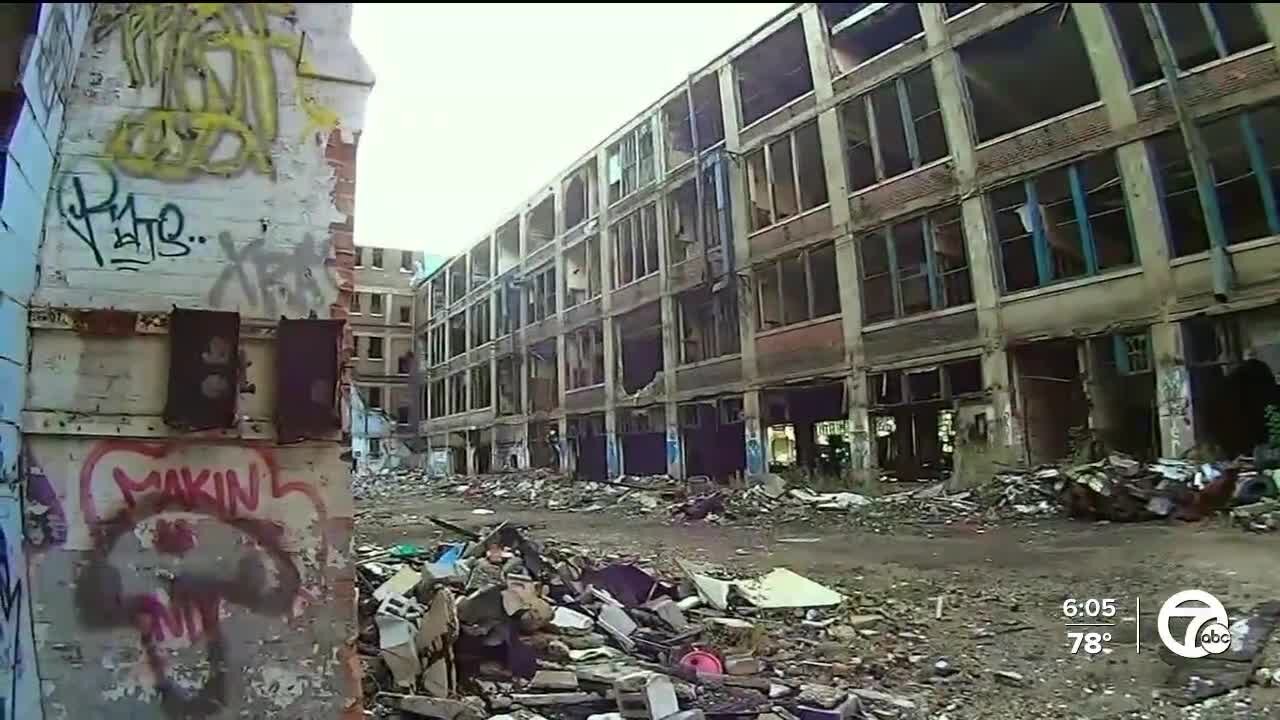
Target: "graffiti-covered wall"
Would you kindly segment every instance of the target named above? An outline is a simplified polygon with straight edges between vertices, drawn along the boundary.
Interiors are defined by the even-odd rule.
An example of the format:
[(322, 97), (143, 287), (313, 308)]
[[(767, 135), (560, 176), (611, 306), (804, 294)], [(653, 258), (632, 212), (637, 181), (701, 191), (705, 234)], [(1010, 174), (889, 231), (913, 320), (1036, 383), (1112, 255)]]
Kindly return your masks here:
[[(65, 98), (64, 123), (47, 192), (38, 280), (27, 319), (31, 358), (23, 409), (26, 557), (41, 696), (35, 702), (45, 718), (359, 717), (352, 567), (350, 477), (337, 424), (320, 434), (284, 427), (291, 404), (331, 402), (339, 418), (351, 338), (330, 320), (344, 320), (351, 284), (355, 148), (372, 77), (349, 38), (350, 4), (98, 4), (92, 8)], [(299, 353), (286, 354), (285, 318), (331, 328), (298, 368), (331, 365), (334, 372), (300, 388), (289, 380)], [(230, 312), (232, 332), (187, 348), (176, 310)], [(199, 417), (186, 405), (225, 395), (235, 397), (227, 422), (181, 426), (172, 417)], [(187, 387), (175, 371), (189, 356), (196, 367), (224, 368)]]

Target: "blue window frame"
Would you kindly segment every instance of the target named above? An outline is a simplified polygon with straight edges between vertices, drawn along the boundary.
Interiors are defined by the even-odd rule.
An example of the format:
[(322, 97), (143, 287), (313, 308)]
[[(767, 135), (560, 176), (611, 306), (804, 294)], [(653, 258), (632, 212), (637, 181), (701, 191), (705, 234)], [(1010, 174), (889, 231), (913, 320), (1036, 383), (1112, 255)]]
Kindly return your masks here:
[(949, 206), (928, 214), (873, 231), (858, 242), (861, 260), (864, 319), (869, 323), (972, 303), (972, 294), (960, 206)]

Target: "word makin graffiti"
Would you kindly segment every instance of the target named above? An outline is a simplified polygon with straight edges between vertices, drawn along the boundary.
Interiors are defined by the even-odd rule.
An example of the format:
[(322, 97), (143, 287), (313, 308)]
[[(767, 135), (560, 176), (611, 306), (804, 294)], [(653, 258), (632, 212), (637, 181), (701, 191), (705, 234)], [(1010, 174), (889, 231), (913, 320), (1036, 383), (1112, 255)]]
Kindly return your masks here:
[(80, 174), (64, 174), (57, 196), (59, 212), (72, 232), (89, 247), (99, 267), (111, 266), (119, 270), (137, 271), (161, 258), (176, 258), (190, 255), (194, 246), (205, 245), (207, 236), (187, 233), (184, 212), (173, 202), (164, 203), (154, 215), (139, 211), (139, 201), (133, 192), (121, 198), (120, 184), (114, 173), (106, 173), (111, 188), (102, 199), (91, 200)]
[(23, 594), (21, 580), (24, 569), (12, 567), (7, 535), (0, 525), (0, 619), (0, 669), (0, 675), (8, 673), (8, 682), (3, 689), (7, 696), (0, 698), (0, 709), (5, 720), (16, 720), (18, 685), (23, 669), (21, 661), (21, 627)]
[(269, 249), (264, 238), (255, 239), (238, 250), (229, 232), (222, 232), (217, 239), (225, 257), (222, 270), (209, 292), (209, 303), (215, 307), (223, 307), (229, 290), (237, 285), (251, 307), (261, 308), (266, 317), (274, 317), (283, 307), (298, 314), (326, 305), (337, 291), (334, 274), (337, 261), (329, 256), (328, 248), (316, 242), (310, 234), (304, 235), (303, 240), (286, 251)]
[[(223, 626), (235, 606), (261, 616), (288, 619), (303, 591), (304, 574), (316, 593), (320, 593), (328, 553), (321, 534), (328, 517), (316, 489), (305, 482), (284, 482), (270, 451), (231, 445), (150, 444), (128, 441), (104, 441), (95, 446), (81, 468), (79, 499), (93, 546), (75, 584), (75, 600), (81, 622), (91, 630), (133, 629), (136, 633), (164, 710), (172, 717), (202, 718), (224, 711), (229, 704), (229, 629)], [(149, 529), (156, 552), (182, 558), (199, 547), (198, 533), (238, 535), (239, 561), (214, 563), (227, 569), (211, 572), (207, 561), (195, 569), (178, 567), (160, 590), (126, 593), (125, 573), (141, 564), (133, 556), (112, 558), (123, 537), (147, 537)], [(167, 649), (204, 646), (204, 679), (196, 685), (176, 680), (165, 657)], [(315, 570), (308, 574), (300, 555), (306, 543), (298, 539), (307, 528), (316, 545), (312, 556)], [(212, 557), (220, 557), (227, 547), (224, 543)]]
[(127, 116), (119, 121), (106, 147), (107, 155), (128, 175), (171, 181), (186, 181), (202, 173), (230, 177), (249, 169), (264, 176), (274, 174), (270, 151), (280, 132), (278, 81), (273, 60), (277, 54), (291, 67), (296, 65), (298, 104), (308, 116), (306, 132), (324, 132), (337, 125), (337, 118), (308, 94), (301, 76), (313, 73), (303, 55), (301, 37), (270, 22), (281, 18), (290, 25), (297, 21), (293, 5), (280, 3), (244, 4), (218, 3), (134, 3), (117, 12), (103, 11), (93, 33), (94, 44), (118, 36), (122, 58), (134, 87), (159, 91), (152, 109)]

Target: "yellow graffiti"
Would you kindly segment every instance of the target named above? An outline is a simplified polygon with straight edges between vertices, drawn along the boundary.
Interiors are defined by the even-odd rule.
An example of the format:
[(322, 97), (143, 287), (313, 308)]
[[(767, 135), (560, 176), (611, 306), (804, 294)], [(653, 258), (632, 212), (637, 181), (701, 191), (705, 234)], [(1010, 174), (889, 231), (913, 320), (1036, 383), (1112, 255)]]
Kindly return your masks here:
[(328, 131), (337, 125), (337, 115), (322, 106), (310, 92), (302, 76), (311, 72), (299, 36), (270, 25), (270, 19), (281, 18), (292, 24), (295, 18), (293, 5), (277, 3), (249, 4), (213, 3), (163, 4), (137, 3), (114, 13), (104, 13), (94, 32), (95, 43), (119, 33), (122, 58), (134, 87), (160, 89), (157, 106), (122, 118), (107, 143), (106, 153), (127, 174), (166, 180), (187, 180), (200, 173), (230, 177), (247, 169), (266, 175), (274, 174), (270, 151), (280, 131), (278, 88), (272, 53), (280, 52), (297, 68), (296, 91), (298, 104), (308, 118), (303, 134)]

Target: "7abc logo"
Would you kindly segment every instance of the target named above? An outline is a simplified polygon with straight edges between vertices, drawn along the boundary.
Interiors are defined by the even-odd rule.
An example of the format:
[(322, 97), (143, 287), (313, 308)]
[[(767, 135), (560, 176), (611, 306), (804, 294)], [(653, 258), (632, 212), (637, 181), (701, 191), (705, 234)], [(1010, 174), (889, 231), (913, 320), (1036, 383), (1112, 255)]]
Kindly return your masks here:
[[(1196, 589), (1190, 589), (1176, 593), (1165, 602), (1159, 611), (1157, 625), (1161, 640), (1171, 652), (1184, 658), (1195, 659), (1224, 652), (1230, 648), (1232, 639), (1226, 609), (1217, 598), (1208, 592)], [(1175, 638), (1169, 623), (1175, 618), (1189, 618), (1182, 638)]]

